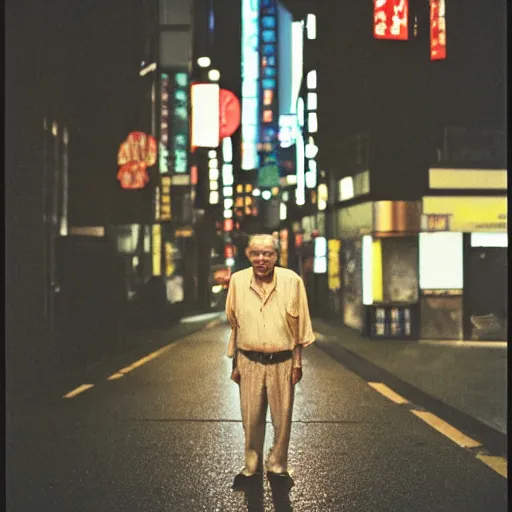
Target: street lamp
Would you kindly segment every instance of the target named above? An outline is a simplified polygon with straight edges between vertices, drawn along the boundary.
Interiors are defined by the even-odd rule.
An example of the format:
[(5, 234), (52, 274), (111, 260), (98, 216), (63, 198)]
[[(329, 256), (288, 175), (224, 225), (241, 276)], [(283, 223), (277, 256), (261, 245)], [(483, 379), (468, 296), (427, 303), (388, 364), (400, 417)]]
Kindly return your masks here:
[(197, 62), (198, 66), (202, 68), (208, 68), (211, 64), (211, 60), (209, 57), (205, 56), (197, 58)]

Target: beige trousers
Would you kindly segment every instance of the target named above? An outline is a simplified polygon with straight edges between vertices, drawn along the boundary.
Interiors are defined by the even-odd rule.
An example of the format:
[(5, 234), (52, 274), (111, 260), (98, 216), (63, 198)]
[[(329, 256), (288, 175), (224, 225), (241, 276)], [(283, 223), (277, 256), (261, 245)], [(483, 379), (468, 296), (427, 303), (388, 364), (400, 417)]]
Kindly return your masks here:
[(275, 433), (274, 444), (267, 457), (267, 469), (278, 473), (287, 471), (288, 446), (289, 446), (294, 395), (294, 387), (292, 383), (292, 359), (277, 364), (264, 364), (252, 361), (240, 352), (237, 357), (237, 365), (241, 376), (240, 385), (240, 393), (242, 420), (245, 436), (245, 472), (254, 474), (262, 464), (267, 408), (269, 404), (273, 427)]

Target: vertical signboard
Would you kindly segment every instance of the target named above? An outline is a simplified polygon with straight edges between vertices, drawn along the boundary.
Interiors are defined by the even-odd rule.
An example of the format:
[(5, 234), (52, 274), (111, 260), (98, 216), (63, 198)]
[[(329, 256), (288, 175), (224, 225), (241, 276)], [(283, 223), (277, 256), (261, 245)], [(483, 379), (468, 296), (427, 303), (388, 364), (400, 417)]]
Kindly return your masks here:
[(170, 172), (173, 174), (186, 174), (188, 171), (188, 144), (189, 124), (188, 101), (188, 74), (185, 72), (178, 72), (173, 74), (173, 80), (170, 98), (171, 102), (170, 108), (171, 120), (171, 139), (169, 147), (170, 149)]
[(257, 147), (259, 136), (259, 72), (260, 68), (259, 61), (259, 20), (260, 0), (242, 0), (242, 127), (241, 131), (242, 145), (241, 169), (246, 170), (252, 170), (258, 168), (259, 162)]
[(430, 0), (430, 56), (431, 60), (439, 60), (446, 59), (446, 33), (445, 10), (445, 0)]
[(408, 40), (408, 0), (374, 0), (374, 37), (377, 39), (404, 40)]
[(169, 172), (168, 159), (169, 153), (168, 149), (169, 137), (169, 75), (166, 73), (161, 73), (160, 78), (160, 131), (159, 154), (159, 170), (160, 174), (166, 174)]
[(260, 11), (260, 44), (259, 48), (260, 60), (260, 92), (262, 100), (260, 113), (260, 139), (267, 153), (271, 153), (275, 146), (278, 140), (279, 126), (279, 119), (277, 77), (278, 62), (277, 49), (277, 32), (278, 28), (277, 5), (277, 0), (266, 0), (262, 5)]
[(191, 132), (191, 143), (192, 147), (216, 148), (219, 144), (220, 122), (219, 102), (220, 92), (219, 85), (212, 83), (196, 83), (191, 85), (191, 103), (192, 109)]

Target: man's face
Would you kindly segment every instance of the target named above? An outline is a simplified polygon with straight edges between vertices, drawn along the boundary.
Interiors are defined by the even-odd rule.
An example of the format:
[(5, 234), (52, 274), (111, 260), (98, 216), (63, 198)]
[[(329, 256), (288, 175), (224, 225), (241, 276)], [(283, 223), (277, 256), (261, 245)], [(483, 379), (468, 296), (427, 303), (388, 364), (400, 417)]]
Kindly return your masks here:
[(272, 273), (277, 261), (277, 255), (272, 242), (271, 238), (254, 238), (248, 247), (247, 246), (246, 254), (252, 266), (255, 276), (261, 278), (265, 277)]

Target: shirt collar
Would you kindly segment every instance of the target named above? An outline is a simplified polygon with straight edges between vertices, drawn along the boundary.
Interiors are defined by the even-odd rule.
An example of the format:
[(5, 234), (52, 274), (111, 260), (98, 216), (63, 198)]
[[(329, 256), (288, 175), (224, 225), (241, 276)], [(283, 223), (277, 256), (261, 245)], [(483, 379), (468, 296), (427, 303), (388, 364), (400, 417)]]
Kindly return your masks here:
[[(266, 298), (265, 303), (271, 295), (276, 289), (277, 285), (277, 267), (274, 267), (273, 277), (271, 283), (269, 293)], [(257, 294), (258, 292), (256, 289), (253, 285), (254, 271), (252, 267), (251, 267), (249, 275), (249, 287), (253, 289)]]

